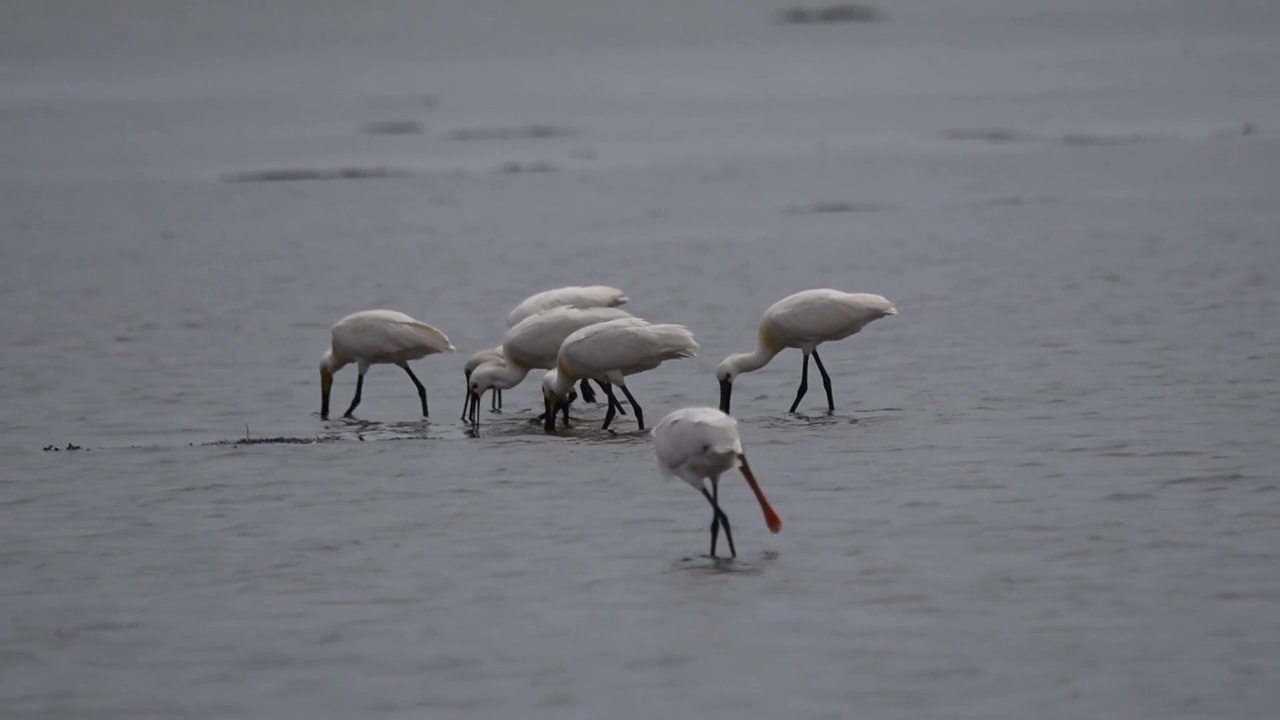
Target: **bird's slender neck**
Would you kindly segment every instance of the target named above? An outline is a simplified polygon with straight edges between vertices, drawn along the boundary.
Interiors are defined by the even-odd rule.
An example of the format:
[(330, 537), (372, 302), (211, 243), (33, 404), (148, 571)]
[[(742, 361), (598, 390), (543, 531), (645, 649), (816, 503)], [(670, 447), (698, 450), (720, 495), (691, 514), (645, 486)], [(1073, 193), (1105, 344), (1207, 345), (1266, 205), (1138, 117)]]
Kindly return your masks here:
[(765, 366), (780, 352), (763, 344), (759, 344), (755, 350), (749, 353), (737, 353), (730, 356), (729, 361), (738, 373), (755, 371)]
[(488, 372), (488, 377), (491, 388), (502, 390), (514, 388), (527, 376), (529, 369), (516, 363), (509, 363), (504, 366), (491, 366), (492, 369)]
[(556, 397), (561, 398), (565, 397), (573, 387), (574, 379), (563, 372), (558, 372), (549, 384), (548, 388)]
[(335, 347), (331, 347), (331, 349), (325, 353), (322, 359), (322, 368), (326, 370), (331, 374), (335, 373), (340, 369), (351, 362)]

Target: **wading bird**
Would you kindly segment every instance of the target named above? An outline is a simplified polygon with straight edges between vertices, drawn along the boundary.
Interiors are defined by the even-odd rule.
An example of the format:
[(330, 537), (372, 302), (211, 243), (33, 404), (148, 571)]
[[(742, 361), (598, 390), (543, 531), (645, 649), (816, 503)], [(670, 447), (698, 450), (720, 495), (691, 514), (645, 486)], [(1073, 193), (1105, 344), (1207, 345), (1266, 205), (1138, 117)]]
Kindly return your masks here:
[[(465, 394), (464, 403), (464, 409), (461, 419), (465, 422), (469, 415), (470, 404), (473, 397), (470, 391), (470, 379), (474, 370), (482, 364), (493, 362), (500, 364), (505, 364), (502, 346), (482, 350), (472, 355), (465, 363), (464, 370), (466, 383), (464, 387)], [(502, 390), (495, 390), (492, 401), (491, 410), (500, 410), (502, 405), (501, 394)]]
[(813, 289), (796, 293), (777, 302), (766, 310), (759, 325), (758, 346), (754, 352), (730, 354), (718, 367), (716, 373), (720, 388), (720, 410), (729, 413), (733, 382), (740, 373), (755, 371), (763, 367), (785, 348), (800, 348), (803, 352), (802, 377), (796, 396), (788, 412), (793, 414), (806, 392), (809, 357), (813, 357), (822, 376), (829, 412), (835, 411), (830, 378), (817, 352), (817, 348), (821, 343), (840, 340), (859, 332), (865, 325), (884, 316), (898, 314), (891, 301), (879, 295), (860, 293), (847, 293), (830, 289)]
[(547, 373), (542, 382), (546, 414), (544, 420), (547, 432), (554, 432), (555, 422), (554, 410), (566, 399), (574, 383), (580, 380), (593, 379), (601, 383), (610, 401), (602, 429), (607, 429), (613, 418), (615, 408), (620, 406), (613, 394), (612, 385), (620, 386), (632, 408), (640, 430), (644, 430), (643, 411), (626, 385), (624, 377), (655, 368), (667, 360), (696, 356), (699, 347), (688, 328), (673, 324), (652, 324), (642, 319), (631, 317), (591, 325), (578, 330), (566, 337), (559, 350), (554, 371)]
[[(732, 557), (736, 555), (728, 518), (718, 505), (718, 482), (721, 474), (736, 467), (740, 470), (762, 509), (767, 526), (772, 533), (779, 533), (782, 524), (757, 482), (746, 459), (734, 419), (721, 411), (707, 407), (691, 407), (674, 411), (663, 419), (653, 430), (655, 450), (663, 476), (680, 478), (698, 490), (713, 507), (710, 555), (715, 558), (718, 530), (722, 526)], [(707, 490), (704, 480), (710, 480), (711, 490)]]
[(360, 402), (364, 377), (369, 367), (374, 364), (394, 364), (404, 369), (416, 387), (420, 399), (423, 417), (428, 417), (428, 403), (425, 389), (407, 363), (432, 354), (456, 350), (444, 333), (401, 312), (380, 309), (357, 312), (342, 319), (333, 326), (331, 345), (322, 358), (320, 366), (322, 396), (321, 419), (328, 419), (330, 395), (334, 373), (344, 366), (353, 362), (357, 364), (359, 374), (355, 394), (343, 417), (350, 418)]
[[(520, 383), (532, 369), (549, 369), (555, 367), (557, 355), (564, 340), (575, 331), (594, 324), (621, 318), (633, 318), (627, 311), (616, 308), (600, 307), (581, 309), (566, 307), (558, 307), (528, 317), (509, 330), (503, 343), (504, 363), (489, 362), (476, 367), (469, 379), (469, 389), (472, 396), (471, 423), (478, 424), (478, 403), (483, 394), (490, 389), (500, 390), (511, 389)], [(588, 402), (595, 402), (594, 393), (584, 381), (581, 386), (583, 399)]]
[(531, 295), (516, 306), (508, 315), (507, 324), (510, 329), (528, 317), (553, 308), (562, 306), (583, 309), (598, 307), (616, 307), (625, 303), (629, 300), (621, 290), (606, 286), (568, 286), (548, 290)]

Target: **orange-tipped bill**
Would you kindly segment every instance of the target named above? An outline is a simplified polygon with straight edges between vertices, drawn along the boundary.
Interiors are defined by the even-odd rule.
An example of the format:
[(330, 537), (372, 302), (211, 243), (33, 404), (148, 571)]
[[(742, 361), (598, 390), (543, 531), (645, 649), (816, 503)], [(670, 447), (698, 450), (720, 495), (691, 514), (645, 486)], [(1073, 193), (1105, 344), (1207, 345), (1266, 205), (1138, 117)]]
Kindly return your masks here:
[(741, 464), (739, 468), (754, 494), (760, 505), (767, 525), (770, 531), (775, 534), (781, 531), (782, 522), (770, 504), (756, 480), (744, 455), (738, 455)]

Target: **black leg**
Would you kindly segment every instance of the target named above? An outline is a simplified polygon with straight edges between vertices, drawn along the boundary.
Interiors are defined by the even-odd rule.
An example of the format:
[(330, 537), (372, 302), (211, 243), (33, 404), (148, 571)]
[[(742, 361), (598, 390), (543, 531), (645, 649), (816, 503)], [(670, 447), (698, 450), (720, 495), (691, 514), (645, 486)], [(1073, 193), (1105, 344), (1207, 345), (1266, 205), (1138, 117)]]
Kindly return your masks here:
[(643, 413), (641, 408), (625, 384), (620, 386), (632, 408), (638, 425), (638, 429), (643, 430), (644, 428), (644, 422)]
[(350, 405), (344, 414), (344, 418), (351, 418), (354, 410), (359, 404), (361, 400), (361, 397), (364, 375), (362, 372), (358, 377), (357, 385), (355, 394)]
[(802, 378), (795, 399), (788, 412), (795, 413), (796, 409), (807, 390), (807, 376), (809, 364), (809, 353), (804, 354), (802, 373)]
[(822, 377), (829, 408), (829, 412), (834, 412), (834, 405), (831, 381), (816, 350), (813, 353), (813, 357)]
[[(625, 409), (620, 402), (617, 402), (615, 397), (615, 409), (618, 414), (624, 416), (628, 414)], [(600, 387), (602, 391), (607, 383), (596, 380), (596, 384)]]
[(502, 390), (494, 388), (493, 391), (493, 399), (491, 407), (491, 410), (501, 411), (502, 407)]
[(555, 423), (556, 409), (553, 404), (551, 399), (544, 396), (544, 411), (543, 415), (544, 429), (547, 433), (554, 433), (555, 429)]
[(712, 489), (713, 515), (713, 521), (711, 525), (711, 542), (710, 555), (715, 558), (718, 535), (720, 524), (720, 511), (718, 508), (718, 483), (712, 482)]
[[(619, 415), (626, 416), (627, 414), (626, 410), (616, 398), (617, 397), (610, 393), (611, 400), (614, 411)], [(600, 382), (599, 384), (603, 392), (607, 385), (610, 389), (613, 386), (609, 383)]]
[[(736, 558), (736, 550), (733, 541), (729, 521), (726, 515), (721, 510), (720, 517), (721, 525), (724, 531), (726, 539), (729, 545), (732, 557)], [(718, 480), (712, 480), (713, 498), (716, 502), (718, 509)]]
[(415, 385), (421, 403), (422, 413), (424, 418), (429, 416), (427, 396), (426, 389), (419, 380), (408, 365), (404, 363), (403, 368)]
[[(571, 406), (571, 404), (577, 400), (578, 396), (576, 390), (571, 390), (565, 401), (566, 406)], [(545, 412), (528, 421), (532, 423), (543, 423), (545, 420)], [(556, 405), (557, 411), (559, 408), (559, 404)]]
[(608, 430), (610, 424), (615, 416), (616, 410), (619, 404), (613, 392), (611, 383), (603, 383), (601, 387), (607, 396), (608, 400), (608, 406), (602, 427), (603, 430)]
[(563, 425), (566, 429), (570, 427), (569, 418), (570, 401), (562, 400), (560, 403), (560, 407), (562, 414)]
[(591, 387), (588, 379), (582, 379), (580, 383), (581, 395), (582, 400), (587, 403), (595, 403), (597, 400), (594, 391)]
[(479, 422), (479, 410), (478, 410), (481, 399), (477, 394), (468, 390), (469, 414), (469, 422), (474, 426), (478, 426)]
[[(704, 496), (711, 504), (713, 508), (713, 523), (711, 527), (712, 539), (711, 552), (711, 556), (715, 558), (715, 549), (717, 538), (717, 528), (722, 525), (725, 531), (726, 538), (730, 547), (731, 556), (736, 558), (736, 550), (733, 543), (728, 518), (719, 507), (716, 497), (706, 491), (705, 486), (702, 491)], [(718, 484), (713, 481), (712, 486), (718, 496)]]

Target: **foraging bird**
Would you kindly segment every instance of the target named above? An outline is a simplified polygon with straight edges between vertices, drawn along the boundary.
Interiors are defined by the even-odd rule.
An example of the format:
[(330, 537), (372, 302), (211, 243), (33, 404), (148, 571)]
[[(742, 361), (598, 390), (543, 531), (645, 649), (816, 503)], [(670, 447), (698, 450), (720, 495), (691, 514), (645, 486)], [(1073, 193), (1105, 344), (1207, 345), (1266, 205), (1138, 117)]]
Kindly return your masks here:
[[(533, 368), (547, 369), (555, 367), (557, 355), (564, 340), (575, 331), (593, 324), (621, 318), (632, 318), (631, 314), (618, 308), (600, 307), (582, 309), (566, 307), (557, 307), (526, 318), (509, 330), (503, 343), (503, 363), (487, 362), (473, 370), (469, 380), (469, 389), (476, 404), (488, 389), (503, 390), (516, 387)], [(594, 393), (583, 381), (582, 386), (584, 401), (595, 402)], [(472, 422), (478, 423), (477, 405), (473, 405)]]
[(612, 390), (612, 385), (620, 386), (632, 408), (640, 430), (644, 430), (643, 411), (625, 384), (625, 376), (653, 369), (668, 360), (696, 356), (699, 347), (690, 331), (684, 326), (672, 324), (652, 324), (640, 318), (629, 317), (591, 325), (578, 330), (566, 337), (558, 352), (555, 369), (544, 377), (542, 383), (546, 413), (544, 420), (547, 432), (554, 432), (555, 420), (553, 410), (565, 400), (574, 383), (580, 380), (594, 379), (601, 383), (610, 403), (602, 429), (607, 429), (613, 418), (615, 406), (619, 406)]
[(356, 362), (359, 374), (355, 394), (343, 417), (349, 418), (360, 403), (364, 376), (372, 364), (394, 364), (404, 369), (416, 387), (420, 399), (423, 416), (428, 417), (428, 403), (425, 389), (407, 363), (432, 354), (456, 350), (444, 334), (436, 328), (397, 311), (379, 309), (356, 312), (340, 320), (333, 326), (331, 345), (322, 358), (320, 365), (322, 397), (321, 419), (328, 419), (330, 394), (334, 373), (347, 364)]
[(604, 286), (567, 286), (537, 293), (527, 298), (517, 305), (508, 315), (507, 322), (508, 328), (513, 327), (528, 317), (553, 308), (563, 306), (581, 309), (600, 307), (616, 307), (627, 302), (628, 298), (620, 289)]
[[(736, 555), (728, 518), (718, 505), (718, 482), (721, 474), (736, 467), (741, 471), (762, 509), (768, 529), (775, 534), (781, 530), (781, 521), (761, 490), (746, 459), (734, 418), (716, 409), (707, 407), (691, 407), (677, 410), (666, 416), (653, 430), (655, 450), (663, 476), (681, 478), (699, 491), (713, 507), (710, 556), (715, 557), (718, 529), (723, 527), (732, 557)], [(707, 490), (703, 479), (710, 480), (711, 490)]]
[[(505, 359), (501, 345), (476, 352), (464, 363), (464, 370), (466, 383), (465, 388), (466, 396), (464, 400), (464, 409), (461, 419), (466, 422), (469, 412), (470, 406), (473, 396), (470, 391), (470, 379), (474, 370), (481, 365), (490, 362), (505, 365)], [(501, 410), (501, 389), (494, 392), (491, 410)]]
[(830, 289), (812, 289), (793, 294), (775, 303), (766, 310), (759, 325), (758, 346), (754, 352), (730, 354), (717, 368), (716, 375), (720, 385), (720, 411), (729, 412), (733, 383), (739, 374), (760, 369), (785, 348), (800, 348), (804, 355), (801, 380), (795, 399), (788, 412), (793, 414), (807, 390), (808, 359), (812, 355), (822, 376), (830, 413), (835, 411), (830, 378), (817, 352), (817, 347), (824, 342), (840, 340), (859, 332), (868, 323), (885, 316), (898, 314), (891, 301), (879, 295), (859, 293), (847, 293)]

